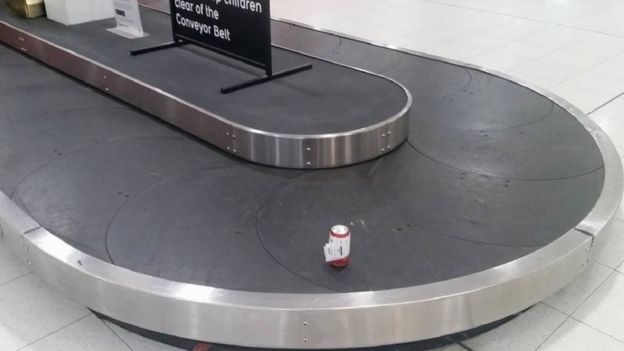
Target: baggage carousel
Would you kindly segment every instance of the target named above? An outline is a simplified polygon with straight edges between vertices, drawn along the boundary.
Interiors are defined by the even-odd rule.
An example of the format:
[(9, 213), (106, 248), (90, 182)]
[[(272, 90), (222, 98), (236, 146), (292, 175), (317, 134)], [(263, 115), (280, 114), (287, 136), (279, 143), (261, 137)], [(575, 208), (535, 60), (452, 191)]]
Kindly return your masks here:
[[(325, 349), (373, 347), (430, 339), (485, 325), (522, 311), (559, 290), (583, 271), (594, 243), (609, 224), (622, 198), (622, 167), (616, 150), (604, 133), (579, 110), (551, 94), (484, 69), (387, 48), (279, 21), (273, 22), (273, 38), (285, 63), (314, 60), (314, 70), (225, 98), (211, 93), (222, 80), (253, 74), (194, 49), (182, 48), (139, 58), (123, 58), (129, 47), (141, 45), (106, 32), (109, 20), (66, 28), (43, 19), (28, 21), (16, 18), (0, 5), (0, 17), (0, 91), (0, 225), (3, 241), (50, 283), (75, 300), (104, 315), (141, 328), (186, 339), (259, 348)], [(357, 143), (332, 142), (334, 153), (318, 152), (311, 170), (299, 156), (277, 168), (279, 157), (252, 156), (286, 145), (287, 155), (301, 155), (310, 144), (253, 144), (244, 144), (249, 153), (236, 153), (218, 138), (232, 127), (260, 134), (310, 141), (374, 130), (375, 154), (326, 163), (335, 155), (357, 154)], [(341, 270), (325, 264), (322, 250), (331, 225), (347, 224), (352, 230), (352, 264)], [(221, 71), (205, 90), (178, 80), (185, 72), (164, 73), (161, 66), (172, 61)], [(152, 42), (165, 39), (167, 14), (144, 9), (143, 20)], [(116, 84), (100, 85), (103, 71), (117, 73)], [(389, 149), (379, 138), (388, 138), (388, 130), (397, 136)], [(223, 122), (225, 129), (206, 121), (196, 130), (198, 120)], [(250, 101), (250, 92), (271, 99)], [(133, 94), (134, 88), (153, 95)], [(336, 99), (354, 92), (350, 100)]]

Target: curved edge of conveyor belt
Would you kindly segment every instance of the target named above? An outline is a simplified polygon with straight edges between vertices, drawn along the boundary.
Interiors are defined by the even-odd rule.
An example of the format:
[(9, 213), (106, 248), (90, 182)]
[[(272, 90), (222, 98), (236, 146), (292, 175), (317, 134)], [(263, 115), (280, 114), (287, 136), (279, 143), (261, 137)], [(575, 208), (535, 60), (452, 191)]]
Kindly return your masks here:
[[(614, 145), (602, 130), (579, 110), (559, 97), (526, 83), (517, 82), (550, 99), (576, 117), (593, 136), (603, 155), (605, 167), (605, 184), (596, 205), (583, 221), (552, 243), (522, 258), (475, 274), (440, 282), (406, 288), (366, 292), (326, 294), (287, 294), (243, 292), (176, 282), (137, 273), (102, 261), (86, 254), (69, 245), (41, 226), (6, 196), (0, 193), (0, 234), (9, 246), (49, 283), (68, 296), (96, 311), (121, 321), (147, 329), (184, 338), (253, 347), (317, 349), (378, 346), (427, 339), (470, 329), (509, 316), (537, 303), (566, 285), (582, 272), (587, 263), (593, 243), (603, 233), (614, 216), (622, 197), (622, 165)], [(506, 75), (479, 67), (442, 59), (446, 62), (488, 72), (502, 78), (518, 82)], [(25, 50), (37, 50), (37, 41), (22, 45)]]
[(395, 80), (375, 73), (279, 46), (278, 48), (383, 79), (398, 87), (404, 95), (405, 104), (401, 109), (373, 124), (352, 130), (319, 134), (292, 134), (261, 130), (238, 123), (196, 105), (94, 60), (35, 35), (4, 21), (0, 20), (0, 41), (60, 71), (110, 95), (138, 108), (199, 138), (212, 144), (226, 152), (252, 162), (275, 167), (301, 169), (318, 169), (339, 167), (364, 162), (391, 152), (406, 140), (409, 132), (409, 114), (412, 104), (412, 96), (406, 88)]

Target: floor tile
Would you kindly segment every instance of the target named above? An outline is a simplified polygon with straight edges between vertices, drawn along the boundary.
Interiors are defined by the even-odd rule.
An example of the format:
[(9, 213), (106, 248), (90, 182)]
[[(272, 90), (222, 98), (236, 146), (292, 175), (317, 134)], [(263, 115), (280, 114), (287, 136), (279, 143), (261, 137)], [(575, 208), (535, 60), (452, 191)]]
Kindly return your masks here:
[(564, 313), (569, 315), (578, 309), (585, 300), (614, 270), (597, 263), (591, 263), (581, 275), (567, 286), (544, 301), (544, 303)]
[(569, 319), (552, 335), (548, 339), (537, 351), (584, 351), (588, 350), (605, 351), (624, 351), (624, 343), (596, 330), (573, 319)]
[(91, 351), (130, 351), (130, 349), (108, 328), (94, 315), (90, 315), (36, 342), (21, 350), (26, 351), (82, 351), (86, 350)]
[(0, 242), (0, 286), (27, 273), (31, 270), (26, 265), (14, 255), (4, 243), (1, 239)]
[(106, 325), (119, 337), (134, 351), (182, 351), (181, 349), (175, 348), (171, 346), (167, 345), (145, 338), (137, 334), (131, 332), (118, 326), (113, 323), (106, 321)]
[(587, 71), (571, 78), (563, 82), (568, 85), (589, 89), (601, 93), (606, 97), (605, 102), (624, 92), (624, 80), (617, 77), (603, 75), (594, 73), (590, 71)]
[(555, 51), (539, 59), (543, 61), (563, 65), (567, 67), (574, 68), (577, 70), (577, 74), (599, 65), (605, 61), (603, 58), (598, 58), (590, 56), (578, 55), (571, 54), (564, 49), (559, 50)]
[(524, 56), (513, 52), (501, 52), (496, 49), (492, 49), (476, 56), (471, 59), (471, 62), (485, 67), (505, 72), (507, 72), (517, 67), (521, 66), (530, 62), (532, 58), (528, 56)]
[(613, 119), (624, 123), (624, 96), (622, 96), (613, 101), (596, 111), (598, 115)]
[(0, 287), (0, 339), (7, 350), (17, 349), (60, 329), (89, 314), (88, 310), (64, 298), (54, 291), (35, 275), (30, 274)]
[(557, 63), (555, 63), (539, 60), (535, 60), (529, 62), (510, 71), (509, 73), (514, 76), (530, 82), (539, 86), (547, 88), (558, 84), (573, 77), (578, 74), (578, 69)]
[(574, 314), (574, 318), (621, 341), (624, 341), (624, 274), (618, 272), (614, 272), (590, 297)]
[(592, 119), (598, 124), (611, 139), (616, 146), (621, 148), (624, 147), (624, 121), (622, 121), (606, 117), (599, 110), (592, 114)]
[(603, 92), (595, 91), (589, 89), (585, 87), (581, 87), (569, 85), (564, 82), (550, 88), (549, 90), (565, 99), (586, 113), (590, 112), (609, 100), (611, 96), (607, 96)]
[(566, 315), (550, 307), (543, 304), (538, 304), (526, 312), (515, 319), (491, 331), (464, 342), (464, 344), (474, 350), (483, 351), (500, 351), (504, 350), (523, 351), (534, 351), (552, 333), (564, 322), (567, 317)]
[(614, 269), (621, 265), (624, 260), (624, 222), (616, 218), (605, 228), (603, 232), (598, 235), (594, 241), (590, 254), (591, 259), (609, 267)]

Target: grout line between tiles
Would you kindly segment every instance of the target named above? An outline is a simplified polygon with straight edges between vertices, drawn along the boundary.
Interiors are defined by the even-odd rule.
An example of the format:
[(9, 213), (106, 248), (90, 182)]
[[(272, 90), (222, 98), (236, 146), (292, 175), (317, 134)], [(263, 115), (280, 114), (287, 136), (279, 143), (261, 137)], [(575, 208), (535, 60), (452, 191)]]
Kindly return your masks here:
[(624, 92), (622, 92), (620, 93), (606, 102), (595, 108), (595, 109), (588, 113), (588, 115), (590, 115), (605, 107), (609, 104), (613, 102), (619, 98), (623, 96), (624, 96)]
[(29, 272), (22, 274), (10, 280), (0, 284), (0, 287), (2, 287), (16, 281), (33, 273), (34, 272), (30, 271)]
[(601, 265), (610, 269), (611, 269), (611, 271), (591, 292), (588, 296), (584, 298), (574, 311), (569, 315), (573, 318), (574, 314), (586, 303), (589, 298), (593, 296), (593, 295), (610, 277), (615, 273), (615, 269), (606, 266), (602, 264)]
[(109, 330), (131, 351), (134, 351), (134, 349), (113, 329), (104, 321), (98, 317), (96, 316), (97, 319)]
[(609, 337), (621, 343), (624, 343), (624, 340), (622, 340), (609, 334), (604, 331), (598, 329), (588, 324), (584, 323), (584, 322), (573, 317), (571, 317), (573, 320), (593, 330)]
[(539, 351), (540, 348), (559, 330), (568, 320), (572, 318), (572, 316), (568, 315), (566, 315), (566, 317), (563, 322), (562, 322), (545, 338), (535, 349), (535, 351)]
[(88, 317), (91, 313), (92, 312), (88, 312), (88, 313), (76, 320), (67, 324), (62, 327), (55, 330), (35, 340), (26, 345), (19, 348), (15, 351), (19, 351), (24, 349), (48, 337), (62, 330), (79, 322), (83, 320)]

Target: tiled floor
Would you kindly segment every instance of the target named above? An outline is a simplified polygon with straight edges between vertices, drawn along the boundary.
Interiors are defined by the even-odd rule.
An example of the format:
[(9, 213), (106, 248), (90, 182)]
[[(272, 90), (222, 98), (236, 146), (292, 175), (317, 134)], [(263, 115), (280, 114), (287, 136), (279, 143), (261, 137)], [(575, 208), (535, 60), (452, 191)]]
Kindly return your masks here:
[[(596, 120), (612, 138), (620, 150), (624, 152), (624, 1), (618, 0), (272, 0), (272, 15), (376, 41), (493, 68), (547, 88), (572, 102)], [(599, 351), (624, 350), (624, 212), (621, 212), (602, 242), (595, 248), (592, 263), (581, 277), (561, 291), (506, 325), (458, 345), (450, 346), (443, 351), (529, 350), (552, 351), (594, 350)], [(27, 350), (31, 351), (124, 350), (145, 351), (174, 350), (169, 347), (145, 339), (95, 318), (85, 309), (68, 301), (44, 285), (0, 245), (0, 351)]]

